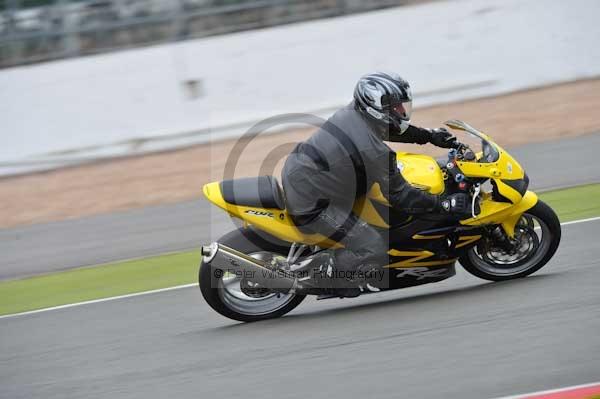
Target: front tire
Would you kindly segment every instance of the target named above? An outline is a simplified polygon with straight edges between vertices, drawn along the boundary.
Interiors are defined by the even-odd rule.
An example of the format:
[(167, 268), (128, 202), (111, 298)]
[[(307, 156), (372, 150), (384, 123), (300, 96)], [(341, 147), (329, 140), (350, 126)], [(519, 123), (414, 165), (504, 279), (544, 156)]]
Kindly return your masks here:
[(522, 245), (531, 245), (533, 250), (521, 259), (511, 263), (506, 256), (504, 258), (485, 245), (485, 241), (469, 250), (459, 260), (462, 266), (470, 273), (480, 278), (492, 281), (503, 281), (525, 277), (541, 269), (554, 255), (559, 245), (561, 237), (561, 224), (553, 209), (539, 199), (537, 204), (525, 213), (517, 224), (517, 228), (520, 232), (523, 240), (528, 239)]
[[(277, 294), (262, 288), (252, 288), (249, 283), (238, 277), (225, 275), (222, 271), (202, 262), (199, 271), (199, 286), (202, 294), (209, 306), (222, 315), (231, 319), (244, 322), (251, 322), (281, 317), (295, 308), (303, 301), (306, 295), (290, 294)], [(273, 256), (286, 256), (289, 249), (289, 244), (273, 239), (265, 239), (257, 232), (250, 228), (242, 228), (231, 232), (220, 238), (218, 242), (244, 253), (265, 260)]]

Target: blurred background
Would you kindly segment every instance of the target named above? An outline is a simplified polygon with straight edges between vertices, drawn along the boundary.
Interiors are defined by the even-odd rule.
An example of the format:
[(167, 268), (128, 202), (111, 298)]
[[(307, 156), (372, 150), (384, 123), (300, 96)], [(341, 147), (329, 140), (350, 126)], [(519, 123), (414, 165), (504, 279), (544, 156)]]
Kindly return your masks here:
[(424, 0), (380, 0), (365, 2), (354, 0), (318, 0), (314, 1), (272, 0), (261, 1), (245, 0), (107, 0), (94, 1), (77, 0), (3, 0), (0, 4), (1, 11), (0, 30), (2, 37), (0, 52), (1, 66), (4, 67), (104, 52), (146, 45), (169, 42), (272, 26), (301, 21), (338, 16), (419, 2)]
[[(600, 200), (590, 205), (579, 198), (600, 198), (600, 78), (600, 2), (596, 0), (139, 0), (0, 0), (0, 315), (175, 286), (188, 286), (196, 280), (199, 247), (235, 227), (230, 219), (202, 198), (202, 184), (220, 179), (236, 144), (253, 125), (272, 117), (300, 113), (326, 118), (351, 99), (355, 82), (363, 74), (378, 70), (396, 71), (410, 82), (415, 96), (414, 125), (438, 128), (447, 119), (461, 119), (489, 134), (525, 166), (534, 190), (545, 191), (585, 185), (581, 192), (551, 192), (559, 201), (583, 207), (563, 220), (600, 216)], [(312, 313), (328, 306), (312, 303), (289, 319), (288, 336), (260, 326), (254, 338), (276, 356), (287, 351), (290, 341), (330, 334), (345, 342), (384, 334), (393, 346), (398, 332), (414, 322), (429, 332), (431, 322), (448, 316), (432, 340), (446, 343), (444, 328), (471, 327), (459, 309), (468, 309), (480, 331), (441, 349), (423, 352), (430, 342), (420, 334), (402, 349), (419, 368), (406, 368), (402, 384), (413, 397), (432, 397), (433, 386), (446, 397), (490, 397), (564, 384), (587, 383), (600, 369), (587, 353), (598, 353), (598, 343), (586, 331), (598, 331), (597, 317), (575, 317), (559, 311), (589, 306), (597, 314), (598, 296), (590, 285), (598, 276), (573, 274), (565, 284), (554, 277), (528, 278), (523, 291), (515, 285), (502, 285), (494, 291), (468, 291), (482, 282), (459, 272), (442, 295), (447, 305), (441, 311), (426, 297), (438, 287), (408, 292), (412, 303), (390, 302), (384, 307), (398, 310), (397, 325), (384, 327), (385, 314), (369, 306), (371, 299), (334, 317), (326, 326)], [(242, 343), (221, 353), (213, 349), (244, 340), (243, 329), (230, 329), (193, 293), (183, 290), (129, 302), (126, 318), (117, 304), (60, 314), (61, 319), (14, 319), (3, 332), (0, 349), (10, 360), (0, 364), (0, 381), (8, 397), (112, 396), (116, 392), (189, 396), (199, 376), (183, 369), (195, 364), (199, 347), (208, 362), (222, 367), (202, 382), (206, 392), (218, 393), (223, 380), (238, 382), (229, 365), (250, 356)], [(286, 119), (250, 142), (234, 168), (237, 177), (279, 172), (288, 152), (315, 129)], [(589, 225), (567, 240), (555, 263), (558, 270), (572, 272), (578, 265), (597, 266), (597, 258), (583, 238), (597, 237), (597, 225)], [(389, 394), (399, 374), (384, 374), (374, 368), (366, 375), (357, 365), (340, 368), (380, 382), (374, 393)], [(242, 395), (248, 387), (270, 397), (255, 372), (245, 368), (247, 379), (231, 388)], [(509, 310), (525, 304), (541, 318), (535, 323), (524, 325)], [(443, 155), (431, 146), (393, 145), (394, 149)], [(334, 394), (373, 393), (349, 382)], [(317, 381), (325, 372), (306, 361), (302, 369)], [(545, 318), (547, 293), (558, 293), (552, 316)], [(555, 327), (531, 353), (526, 342)], [(386, 368), (391, 373), (407, 358), (391, 358)], [(547, 350), (554, 347), (565, 351), (575, 341), (577, 354)], [(361, 360), (383, 359), (387, 352), (371, 357), (366, 348)], [(281, 375), (282, 363), (272, 363), (269, 372)], [(110, 333), (125, 338), (122, 343), (107, 342)], [(47, 325), (53, 350), (45, 353)], [(525, 331), (512, 348), (513, 331)], [(497, 325), (488, 323), (488, 314), (499, 314)], [(358, 315), (366, 320), (353, 336)], [(107, 350), (80, 352), (75, 348), (111, 348)], [(169, 371), (153, 369), (153, 361), (164, 364)], [(411, 311), (413, 305), (425, 313), (422, 319)], [(282, 389), (294, 382), (283, 375)], [(155, 348), (174, 354), (161, 357)], [(479, 377), (460, 384), (468, 374)], [(292, 356), (291, 364), (304, 361)], [(522, 354), (517, 361), (508, 354)], [(71, 364), (85, 364), (76, 371)]]
[[(415, 95), (415, 123), (435, 127), (447, 119), (462, 118), (497, 137), (501, 144), (512, 145), (592, 132), (598, 127), (593, 111), (597, 105), (597, 76), (600, 72), (599, 30), (595, 21), (599, 5), (593, 0), (560, 1), (474, 0), (438, 1), (206, 1), (196, 0), (32, 1), (4, 0), (1, 4), (0, 25), (0, 114), (4, 144), (0, 149), (0, 189), (7, 211), (0, 215), (0, 227), (44, 222), (199, 198), (202, 183), (220, 178), (228, 147), (258, 121), (285, 113), (307, 113), (325, 118), (350, 100), (354, 84), (360, 75), (375, 70), (395, 70), (411, 82)], [(261, 151), (249, 151), (239, 174), (256, 174), (267, 152), (289, 137), (278, 135), (261, 144)], [(295, 134), (291, 142), (304, 138), (310, 131), (282, 125), (270, 130)]]

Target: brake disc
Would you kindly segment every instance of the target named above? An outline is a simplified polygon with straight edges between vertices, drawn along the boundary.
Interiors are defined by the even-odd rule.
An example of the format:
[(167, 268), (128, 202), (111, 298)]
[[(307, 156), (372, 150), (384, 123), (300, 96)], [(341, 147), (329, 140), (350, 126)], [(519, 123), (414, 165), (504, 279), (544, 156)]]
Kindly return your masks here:
[(488, 263), (496, 265), (506, 265), (512, 267), (518, 266), (529, 260), (536, 252), (539, 247), (539, 239), (533, 228), (531, 221), (525, 220), (523, 224), (517, 225), (515, 231), (514, 250), (509, 252), (506, 249), (499, 246), (495, 246), (488, 240), (477, 246), (477, 251), (482, 259)]

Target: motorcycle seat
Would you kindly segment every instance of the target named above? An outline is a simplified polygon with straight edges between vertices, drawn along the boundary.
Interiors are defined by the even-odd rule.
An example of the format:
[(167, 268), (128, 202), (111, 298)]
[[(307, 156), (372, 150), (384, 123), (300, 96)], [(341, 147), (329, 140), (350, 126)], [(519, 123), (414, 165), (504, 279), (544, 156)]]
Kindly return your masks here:
[(225, 180), (220, 183), (221, 192), (225, 201), (231, 204), (245, 206), (267, 208), (273, 208), (283, 210), (285, 209), (285, 201), (282, 189), (277, 179), (272, 176), (260, 176), (258, 177), (252, 177), (229, 180)]

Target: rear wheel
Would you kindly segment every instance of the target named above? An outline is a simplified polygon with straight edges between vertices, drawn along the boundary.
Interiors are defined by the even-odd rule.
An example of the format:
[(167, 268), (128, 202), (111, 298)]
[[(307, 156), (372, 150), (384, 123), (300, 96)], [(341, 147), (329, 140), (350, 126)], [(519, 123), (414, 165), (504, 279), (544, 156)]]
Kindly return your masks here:
[(480, 244), (472, 248), (460, 258), (461, 265), (470, 273), (483, 279), (494, 281), (510, 280), (527, 276), (542, 268), (552, 257), (556, 251), (560, 242), (561, 234), (561, 227), (558, 218), (553, 210), (542, 201), (538, 201), (534, 207), (523, 214), (515, 229), (515, 241), (512, 249), (508, 250), (490, 238), (481, 240)]
[[(208, 264), (201, 264), (199, 272), (199, 286), (202, 294), (207, 303), (216, 311), (224, 316), (238, 321), (249, 322), (281, 317), (299, 305), (305, 297), (304, 295), (275, 293), (267, 289), (260, 287), (241, 277), (215, 268)], [(286, 256), (289, 249), (284, 243), (278, 243), (263, 239), (254, 230), (246, 228), (230, 232), (221, 238), (218, 242), (251, 256), (268, 262), (275, 256)]]

